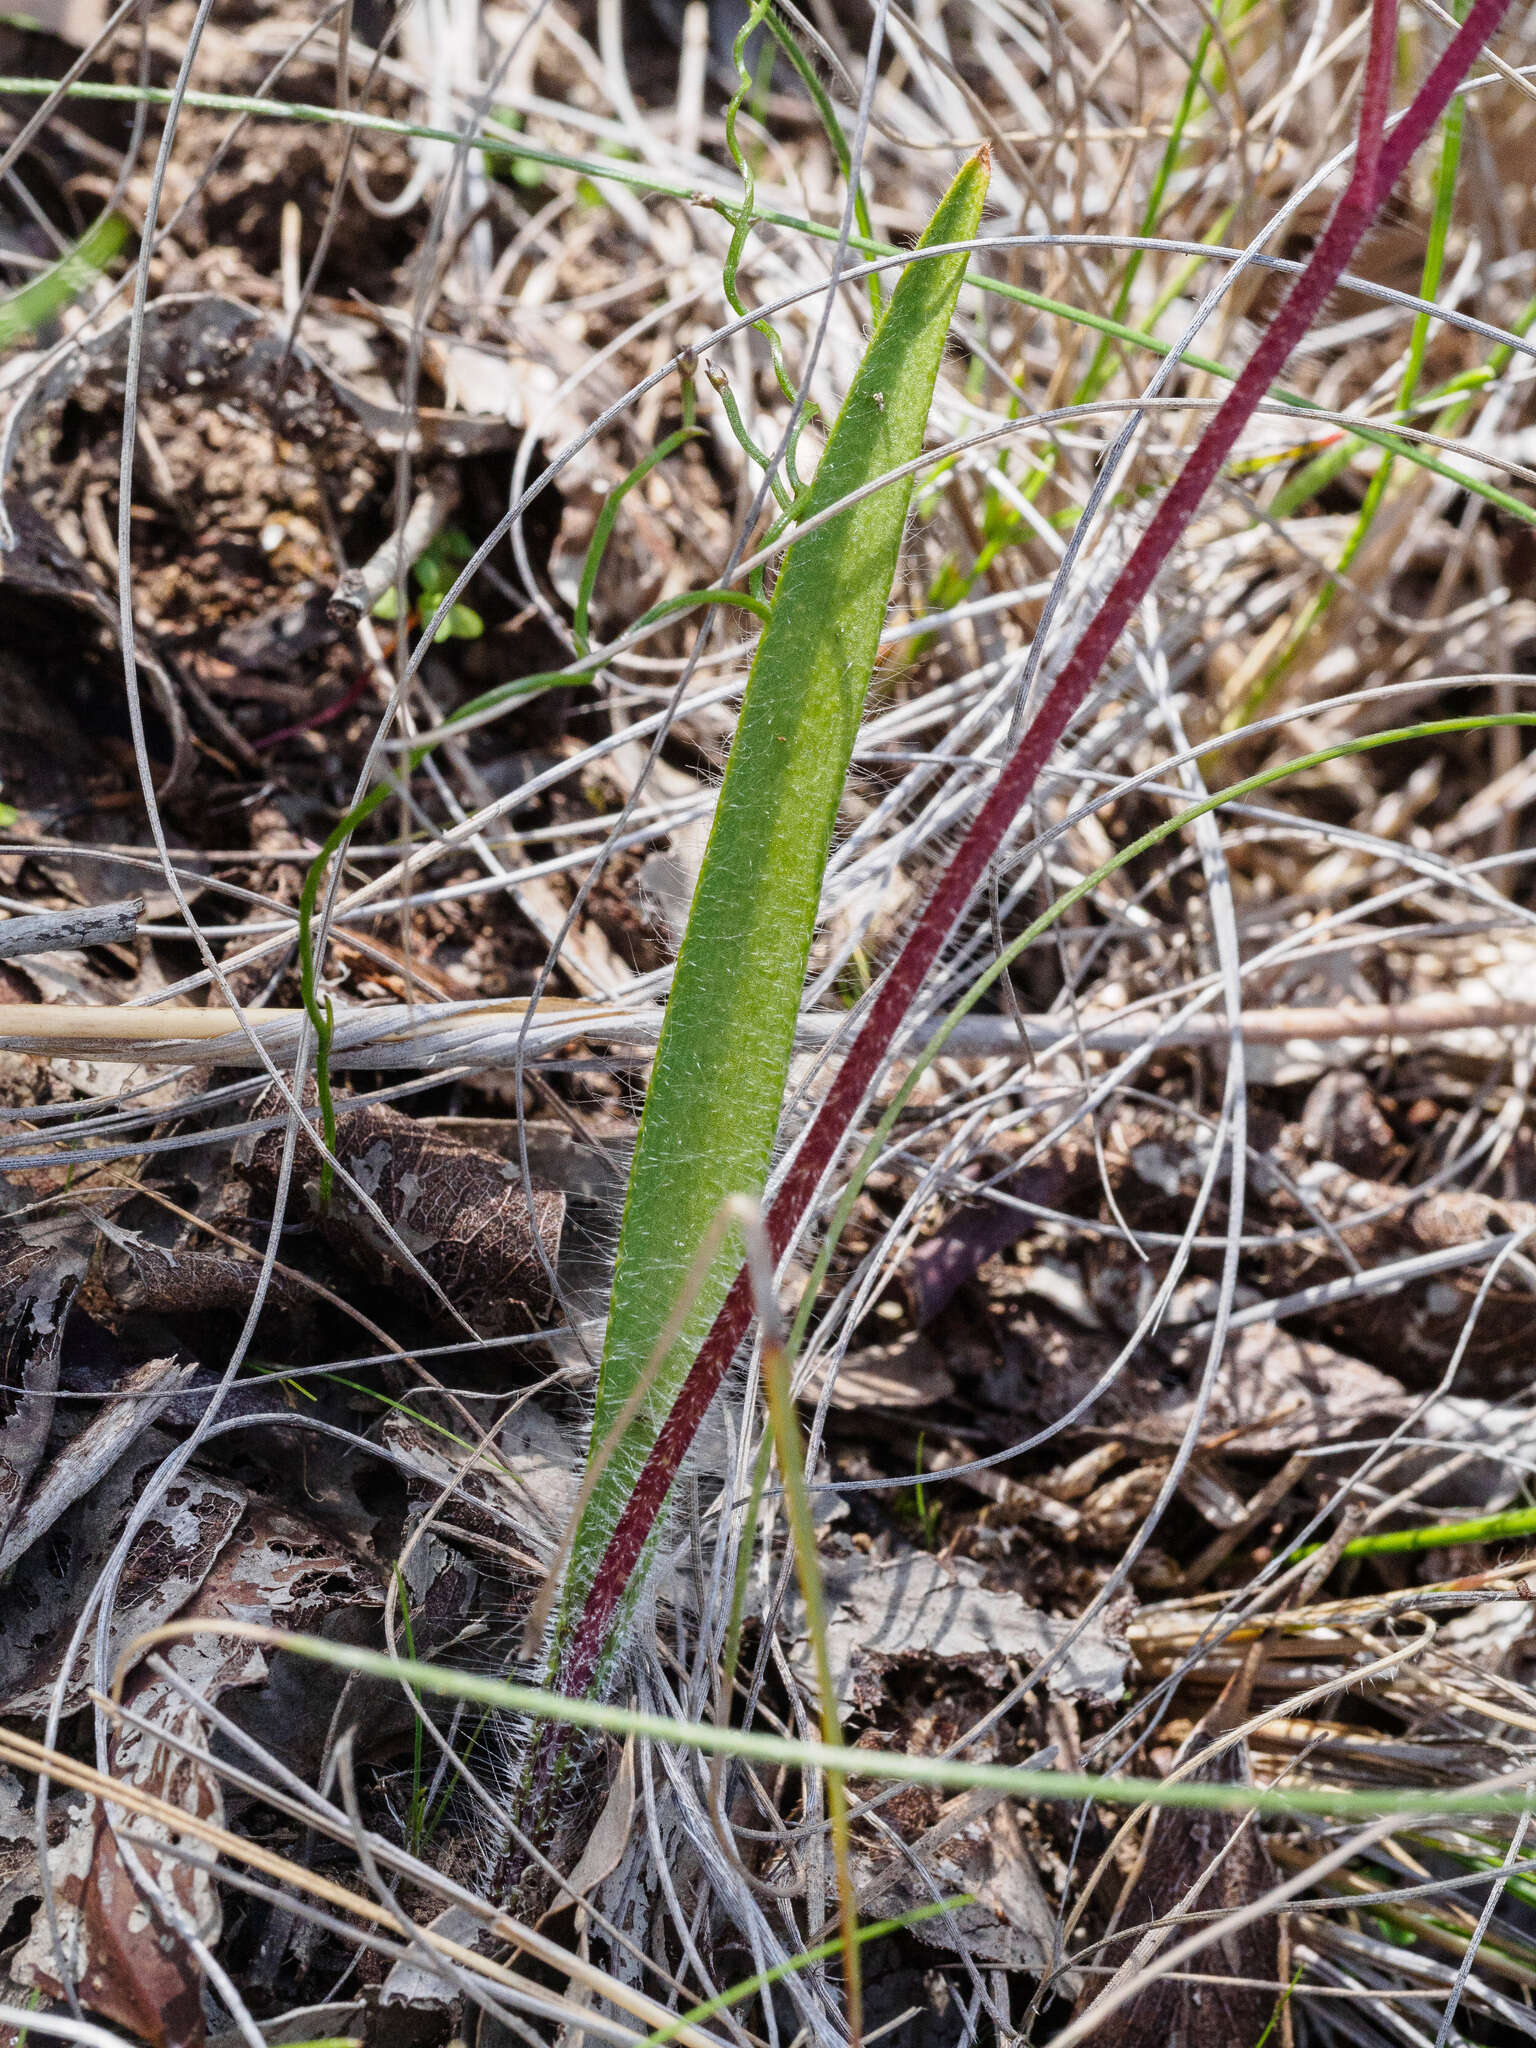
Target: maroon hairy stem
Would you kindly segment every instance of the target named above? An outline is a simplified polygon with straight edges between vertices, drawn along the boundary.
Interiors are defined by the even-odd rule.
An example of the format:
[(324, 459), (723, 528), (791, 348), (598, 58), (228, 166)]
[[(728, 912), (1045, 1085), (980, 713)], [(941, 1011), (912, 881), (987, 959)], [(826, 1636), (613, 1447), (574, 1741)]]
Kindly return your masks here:
[[(1374, 0), (1354, 166), (1347, 186), (1307, 264), (1166, 495), (977, 814), (885, 979), (778, 1189), (765, 1226), (777, 1260), (832, 1165), (922, 987), (1072, 719), (1257, 406), (1307, 332), (1412, 155), (1430, 134), (1510, 0), (1476, 0), (1464, 23), (1389, 136), (1384, 133), (1395, 39), (1396, 0)], [(664, 1423), (599, 1565), (556, 1681), (566, 1696), (583, 1696), (598, 1672), (614, 1619), (696, 1431), (751, 1325), (754, 1298), (746, 1269), (739, 1272)]]

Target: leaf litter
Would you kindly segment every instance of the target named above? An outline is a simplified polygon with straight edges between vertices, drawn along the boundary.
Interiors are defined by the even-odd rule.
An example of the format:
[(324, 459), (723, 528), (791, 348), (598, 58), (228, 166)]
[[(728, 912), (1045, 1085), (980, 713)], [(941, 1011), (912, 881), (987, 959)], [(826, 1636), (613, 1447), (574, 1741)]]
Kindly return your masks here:
[[(832, 1611), (829, 1651), (853, 1742), (1136, 1771), (1187, 1764), (1225, 1687), (1248, 1686), (1255, 1716), (1210, 1768), (1270, 1784), (1460, 1784), (1516, 1766), (1535, 1706), (1523, 1543), (1342, 1560), (1293, 1553), (1332, 1534), (1462, 1522), (1526, 1499), (1534, 1436), (1526, 1361), (1536, 1176), (1526, 1117), (1531, 782), (1518, 733), (1458, 734), (1323, 767), (1105, 879), (921, 1081), (857, 1201), (799, 1361)], [(345, 1178), (319, 1203), (315, 1155), (269, 1075), (1, 1049), (0, 1697), (7, 1728), (90, 1759), (173, 1813), (127, 1820), (59, 1779), (44, 1801), (62, 1963), (42, 1906), (33, 1755), (0, 1777), (0, 1962), (12, 1986), (154, 2042), (411, 2033), (412, 2047), (508, 2026), (507, 1989), (470, 1965), (371, 1948), (297, 1884), (264, 1897), (173, 1814), (274, 1847), (318, 1880), (363, 1862), (329, 1775), (348, 1726), (369, 1827), (419, 1859), (396, 1904), (457, 1941), (481, 1924), (427, 1879), (489, 1897), (502, 1864), (517, 1732), (308, 1669), (219, 1630), (232, 1619), (403, 1647), (502, 1672), (573, 1505), (607, 1279), (660, 1002), (749, 657), (750, 626), (722, 626), (673, 703), (697, 619), (666, 618), (587, 674), (464, 729), (357, 836), (340, 868), (325, 960), (337, 1005), (616, 995), (641, 1021), (516, 1050), (512, 1026), (419, 1065), (355, 1063), (338, 1128)], [(484, 100), (500, 129), (583, 168), (193, 104), (181, 113), (141, 322), (104, 275), (5, 363), (0, 885), (11, 918), (145, 899), (136, 931), (0, 962), (0, 1001), (292, 1007), (303, 873), (373, 760), (488, 690), (559, 672), (593, 535), (616, 490), (683, 419), (681, 373), (724, 317), (730, 68), (641, 17), (489, 7), (436, 44), (407, 11), (390, 56), (282, 9), (216, 12), (195, 83), (333, 105), (340, 61), (362, 106), (407, 121)], [(1122, 1839), (1100, 1813), (902, 1793), (852, 1826), (868, 1917), (964, 1892), (975, 1902), (887, 1939), (872, 2009), (907, 2048), (1041, 2040), (1085, 2019), (1147, 1927), (1214, 1916), (1212, 1944), (1098, 2025), (1096, 2038), (1434, 2038), (1454, 1998), (1467, 2039), (1526, 2024), (1516, 1990), (1536, 1971), (1500, 1827), (1427, 1830), (1358, 1855), (1340, 1879), (1378, 1899), (1348, 1918), (1326, 1887), (1223, 1937), (1299, 1858), (1348, 1841), (1333, 1825), (1161, 1816)], [(932, 1005), (953, 1000), (1002, 935), (1160, 817), (1186, 740), (1219, 746), (1211, 783), (1420, 712), (1524, 706), (1528, 525), (1400, 455), (1361, 552), (1327, 583), (1373, 489), (1378, 455), (1275, 457), (1271, 421), (1223, 482), (1070, 742), (997, 896), (961, 933)], [(995, 181), (978, 269), (1044, 300), (1173, 335), (1223, 266), (1037, 238), (1118, 231), (1241, 244), (1263, 228), (1331, 147), (1353, 60), (1301, 18), (1241, 34), (1217, 86), (1186, 95), (1203, 24), (963, 6), (942, 14), (951, 70), (894, 9), (862, 141), (874, 235), (903, 243), (930, 212), (954, 153), (990, 131)], [(929, 440), (1006, 432), (920, 483), (812, 948), (785, 1138), (825, 1083), (819, 1060), (934, 877), (1002, 749), (1062, 541), (1124, 413), (1029, 414), (1143, 392), (1152, 358), (1018, 299), (967, 293)], [(824, 1815), (816, 1787), (742, 1768), (726, 1774), (721, 1815), (676, 1761), (638, 1745), (583, 1756), (549, 1865), (525, 1902), (598, 1975), (537, 2037), (641, 2023), (616, 1993), (639, 1985), (678, 2012), (825, 1937)], [(623, 1696), (764, 1726), (814, 1720), (814, 1674), (775, 1505), (745, 1527), (759, 1423), (739, 1380), (686, 1473)], [(1288, 377), (1324, 407), (1400, 389), (1413, 314), (1379, 294), (1425, 289), (1520, 340), (1524, 103), (1501, 83), (1469, 100), (1449, 288), (1425, 279), (1436, 144)], [(587, 631), (604, 650), (650, 603), (716, 586), (789, 414), (759, 337), (723, 341), (696, 386), (698, 433), (625, 492), (591, 589)], [(145, 230), (158, 111), (52, 106), (20, 163), (34, 204), (0, 198), (12, 289), (107, 196)], [(402, 692), (394, 638), (420, 621), (337, 622), (332, 602), (413, 517), (444, 516), (473, 546), (550, 460), (564, 460), (461, 593), (484, 629), (436, 644)], [(1524, 457), (1520, 353), (1442, 320), (1421, 341), (1430, 421), (1476, 480)], [(835, 218), (839, 153), (782, 67), (758, 101), (760, 203)], [(807, 295), (772, 318), (793, 375), (809, 363), (827, 276), (822, 244), (782, 223), (746, 242), (752, 304)], [(839, 2037), (837, 1966), (797, 1973), (710, 2025), (724, 2040)], [(124, 365), (141, 344), (127, 579), (146, 714), (124, 714), (117, 550)], [(169, 85), (190, 10), (117, 30), (90, 74)], [(851, 135), (872, 21), (835, 10), (806, 35)], [(828, 418), (848, 389), (868, 301), (832, 300), (809, 391)], [(1308, 1021), (1244, 1048), (1246, 1129), (1223, 1106), (1222, 1003)], [(1193, 346), (1244, 356), (1272, 285), (1257, 269)], [(190, 1626), (127, 1676), (127, 1727), (89, 1689), (147, 1627)], [(1136, 489), (1176, 467), (1184, 416), (1151, 411)], [(347, 1838), (313, 1833), (252, 1756), (298, 1774)], [(734, 1691), (720, 1670), (740, 1546), (752, 1544)], [(76, 53), (29, 30), (9, 70), (57, 78)], [(1045, 660), (1096, 602), (1098, 567), (1080, 564)], [(1223, 125), (1224, 91), (1270, 151), (1256, 183)], [(1108, 502), (1096, 547), (1112, 563), (1133, 538), (1135, 493)], [(1351, 1011), (1378, 1004), (1402, 1030), (1351, 1033)], [(1296, 651), (1287, 640), (1326, 585), (1327, 615)]]

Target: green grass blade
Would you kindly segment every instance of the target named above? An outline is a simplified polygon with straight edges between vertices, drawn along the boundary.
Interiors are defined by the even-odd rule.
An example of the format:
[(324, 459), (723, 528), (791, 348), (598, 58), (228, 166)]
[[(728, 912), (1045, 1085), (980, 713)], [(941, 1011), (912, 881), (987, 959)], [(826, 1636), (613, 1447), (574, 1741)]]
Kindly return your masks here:
[[(811, 1946), (771, 1968), (759, 1972), (685, 2012), (673, 2022), (649, 2034), (642, 2048), (666, 2048), (686, 2027), (697, 2026), (780, 1982), (787, 1976), (831, 1957), (840, 1947), (840, 1937)], [(937, 1901), (928, 1901), (899, 1916), (859, 1928), (856, 1939), (859, 1946), (975, 1903), (968, 1893)]]
[[(119, 1657), (112, 1685), (114, 1701), (133, 1663), (158, 1644), (208, 1634), (255, 1641), (321, 1664), (555, 1726), (581, 1728), (671, 1746), (681, 1751), (740, 1758), (784, 1769), (820, 1771), (852, 1778), (954, 1791), (989, 1790), (1012, 1798), (1073, 1804), (1089, 1800), (1116, 1807), (1148, 1806), (1290, 1818), (1309, 1813), (1360, 1821), (1396, 1816), (1490, 1818), (1536, 1811), (1536, 1788), (1518, 1778), (1512, 1784), (1428, 1785), (1358, 1789), (1311, 1783), (1269, 1786), (1197, 1779), (1147, 1779), (1113, 1772), (1063, 1771), (971, 1761), (950, 1756), (834, 1745), (705, 1721), (683, 1721), (591, 1698), (579, 1698), (433, 1663), (417, 1663), (318, 1637), (289, 1633), (261, 1624), (191, 1618), (175, 1620), (140, 1634)], [(1423, 1587), (1396, 1598), (1402, 1619), (1420, 1619), (1442, 1589)]]
[[(1177, 167), (1186, 128), (1192, 114), (1213, 35), (1209, 21), (1202, 30), (1156, 174), (1141, 216), (1138, 233), (1147, 238), (1157, 234), (1169, 183)], [(1086, 402), (1105, 387), (1114, 364), (1110, 338), (1102, 336), (1089, 368), (1079, 385), (1074, 402)], [(1115, 320), (1125, 322), (1130, 311), (1135, 280), (1142, 265), (1144, 251), (1133, 251), (1127, 260), (1113, 310)], [(1156, 323), (1150, 318), (1143, 324), (1150, 330)]]
[[(1379, 1555), (1402, 1554), (1480, 1543), (1507, 1541), (1536, 1535), (1536, 1508), (1527, 1507), (1507, 1510), (1454, 1523), (1375, 1533), (1356, 1538), (1340, 1547), (1340, 1559)], [(1318, 1542), (1297, 1549), (1295, 1557), (1310, 1556), (1324, 1547)]]
[(73, 249), (11, 296), (0, 300), (0, 350), (36, 331), (82, 293), (121, 250), (128, 234), (126, 222), (118, 215), (109, 213), (98, 219)]
[[(872, 217), (862, 183), (855, 180), (855, 170), (846, 137), (833, 105), (813, 65), (771, 7), (763, 18), (763, 26), (773, 37), (793, 65), (821, 120), (843, 178), (853, 184), (855, 217), (860, 233), (867, 239), (872, 236)], [(880, 279), (873, 275), (867, 280), (873, 318), (878, 320), (883, 310), (883, 294)]]
[(680, 447), (696, 437), (698, 430), (689, 425), (669, 435), (645, 456), (607, 496), (596, 523), (584, 562), (573, 619), (573, 636), (580, 654), (589, 653), (589, 617), (591, 601), (608, 543), (625, 497), (657, 467)]
[[(677, 1302), (712, 1224), (732, 1196), (760, 1194), (770, 1161), (828, 848), (891, 593), (910, 500), (911, 480), (903, 477), (796, 541), (787, 553), (753, 665), (679, 961), (641, 1128), (623, 1224), (593, 1430), (595, 1452), (606, 1444)], [(966, 259), (959, 254), (913, 265), (904, 272), (849, 391), (801, 511), (810, 516), (918, 455)], [(573, 1549), (562, 1606), (562, 1631), (578, 1613), (632, 1481), (742, 1258), (741, 1233), (731, 1230), (660, 1374), (588, 1503)], [(964, 243), (978, 229), (989, 168), (982, 156), (965, 165), (932, 220), (925, 243)]]
[[(1431, 222), (1421, 272), (1420, 297), (1435, 300), (1441, 285), (1460, 159), (1464, 102), (1454, 97), (1443, 119), (1441, 152)], [(1331, 609), (1342, 585), (1332, 578), (1317, 592), (1278, 658), (1250, 692), (1238, 716), (1243, 724), (1259, 716), (1294, 664), (1313, 631)], [(1394, 454), (1385, 452), (1370, 481), (1355, 524), (1336, 565), (1335, 579), (1346, 575), (1367, 540), (1389, 488), (1395, 463)], [(1430, 315), (1419, 313), (1415, 319), (1398, 396), (1399, 416), (1411, 418), (1430, 334)], [(1345, 443), (1345, 463), (1358, 451), (1359, 441)], [(1457, 0), (1455, 11), (1458, 23), (1465, 17), (1466, 0)]]

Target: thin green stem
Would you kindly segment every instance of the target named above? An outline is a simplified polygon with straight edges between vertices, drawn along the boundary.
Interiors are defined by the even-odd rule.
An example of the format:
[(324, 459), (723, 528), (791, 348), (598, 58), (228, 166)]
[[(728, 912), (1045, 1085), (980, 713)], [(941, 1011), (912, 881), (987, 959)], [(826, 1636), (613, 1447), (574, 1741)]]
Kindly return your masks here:
[[(1182, 148), (1185, 130), (1193, 111), (1214, 33), (1209, 22), (1205, 25), (1190, 63), (1184, 88), (1142, 214), (1139, 234), (1153, 237), (1160, 222), (1168, 186)], [(1110, 341), (1102, 337), (1073, 402), (1088, 402), (1102, 387), (1111, 372)], [(1133, 251), (1126, 262), (1112, 317), (1123, 323), (1126, 319), (1136, 278), (1144, 260), (1144, 251)]]
[[(1386, 451), (1369, 481), (1354, 527), (1345, 544), (1332, 577), (1316, 593), (1280, 654), (1250, 691), (1237, 719), (1244, 724), (1259, 715), (1300, 656), (1302, 649), (1335, 602), (1344, 578), (1367, 541), (1390, 486), (1396, 456)], [(1453, 213), (1464, 113), (1464, 101), (1453, 97), (1442, 120), (1442, 139), (1430, 227), (1421, 272), (1419, 298), (1434, 301), (1442, 283), (1446, 247)], [(1428, 343), (1431, 316), (1423, 311), (1415, 316), (1398, 394), (1398, 412), (1406, 418), (1413, 409)], [(1457, 22), (1464, 20), (1468, 0), (1454, 0)]]
[(590, 604), (605, 553), (624, 500), (656, 467), (689, 441), (697, 438), (700, 430), (689, 424), (668, 435), (640, 460), (606, 497), (597, 519), (584, 561), (573, 617), (572, 633), (579, 650), (584, 655), (589, 652), (588, 623)]
[[(736, 202), (697, 190), (616, 159), (588, 158), (537, 146), (512, 133), (477, 135), (474, 146), (489, 155), (565, 170), (598, 183), (607, 180), (644, 192), (706, 207), (734, 224), (741, 210)], [(188, 90), (182, 103), (204, 111), (351, 128), (360, 133), (463, 145), (463, 134), (453, 129), (317, 104)], [(1173, 353), (1173, 345), (1104, 314), (998, 279), (967, 273), (967, 286), (1161, 358)], [(1536, 524), (1536, 508), (1396, 438), (1389, 429), (1359, 427), (1353, 431), (1360, 443), (1391, 452), (1529, 524)], [(0, 77), (0, 96), (45, 97), (51, 94), (112, 104), (168, 104), (170, 89), (79, 81), (65, 88), (46, 78)], [(767, 208), (756, 211), (753, 221), (835, 244), (841, 238), (838, 226)], [(889, 242), (857, 232), (848, 237), (848, 249), (875, 260), (910, 255)], [(1190, 349), (1180, 359), (1192, 370), (1231, 383), (1240, 372)], [(1275, 385), (1270, 397), (1304, 414), (1314, 409), (1306, 397)]]
[[(325, 1639), (245, 1624), (195, 1620), (168, 1623), (137, 1638), (120, 1657), (114, 1686), (151, 1644), (205, 1631), (259, 1640), (323, 1664), (535, 1720), (781, 1767), (950, 1791), (987, 1790), (1018, 1799), (1076, 1804), (1084, 1800), (1121, 1808), (1141, 1805), (1283, 1818), (1308, 1813), (1364, 1821), (1400, 1816), (1494, 1818), (1536, 1810), (1536, 1787), (1530, 1784), (1354, 1790), (1327, 1785), (1267, 1787), (1244, 1783), (1157, 1779), (968, 1762), (956, 1758), (832, 1745), (703, 1721), (681, 1721), (628, 1708), (589, 1696), (574, 1696), (422, 1662), (411, 1662)], [(1415, 1611), (1409, 1597), (1399, 1607), (1405, 1619)], [(1424, 1588), (1419, 1597), (1429, 1601), (1434, 1589)]]
[[(1341, 1558), (1413, 1553), (1467, 1544), (1503, 1541), (1536, 1535), (1536, 1507), (1507, 1510), (1454, 1523), (1367, 1534), (1347, 1542), (1338, 1553)], [(1298, 1557), (1310, 1556), (1322, 1548), (1321, 1544), (1307, 1544), (1293, 1554)]]

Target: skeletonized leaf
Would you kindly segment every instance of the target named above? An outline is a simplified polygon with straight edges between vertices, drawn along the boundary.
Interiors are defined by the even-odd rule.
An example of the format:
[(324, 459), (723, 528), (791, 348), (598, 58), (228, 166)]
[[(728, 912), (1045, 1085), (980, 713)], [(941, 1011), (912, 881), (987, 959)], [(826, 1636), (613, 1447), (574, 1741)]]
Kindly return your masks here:
[[(174, 1443), (163, 1431), (152, 1427), (16, 1566), (0, 1610), (0, 1712), (29, 1719), (46, 1713), (63, 1652), (91, 1587), (124, 1530), (130, 1513)], [(141, 1631), (171, 1618), (199, 1591), (239, 1523), (247, 1501), (243, 1489), (210, 1474), (184, 1471), (163, 1490), (129, 1550), (114, 1606), (113, 1653)], [(88, 1657), (76, 1661), (65, 1696), (66, 1713), (81, 1704), (95, 1675)]]
[[(337, 1124), (337, 1158), (370, 1198), (443, 1296), (485, 1336), (535, 1328), (550, 1303), (550, 1284), (540, 1248), (550, 1262), (557, 1256), (565, 1211), (564, 1196), (539, 1190), (530, 1209), (518, 1166), (381, 1105), (351, 1109)], [(400, 1251), (346, 1184), (338, 1180), (330, 1205), (316, 1211), (316, 1220), (330, 1247), (372, 1277), (386, 1266), (395, 1285), (430, 1312), (443, 1303), (401, 1258)], [(283, 1133), (274, 1130), (260, 1139), (244, 1172), (255, 1191), (270, 1199), (276, 1185)], [(273, 1093), (259, 1107), (266, 1114), (279, 1105)], [(306, 1150), (300, 1177), (315, 1170)]]
[[(204, 1630), (164, 1649), (163, 1659), (195, 1697), (189, 1700), (155, 1669), (141, 1665), (130, 1678), (124, 1704), (152, 1728), (118, 1727), (110, 1740), (109, 1757), (112, 1776), (203, 1821), (222, 1825), (223, 1804), (216, 1772), (197, 1758), (208, 1747), (208, 1728), (196, 1702), (216, 1703), (228, 1690), (260, 1687), (270, 1675), (269, 1655), (261, 1645), (216, 1634), (221, 1619), (300, 1629), (317, 1627), (340, 1609), (379, 1603), (378, 1579), (313, 1523), (273, 1507), (251, 1507), (186, 1612), (206, 1624)], [(141, 1885), (98, 1803), (88, 1804), (50, 1859), (60, 1940), (84, 2005), (158, 2048), (199, 2048), (204, 2036), (200, 1969), (193, 1949)], [(211, 1873), (175, 1855), (175, 1831), (166, 1822), (117, 1817), (151, 1886), (173, 1898), (179, 1917), (211, 1945), (221, 1929), (220, 1901)], [(16, 1980), (62, 1997), (61, 1957), (46, 1914), (39, 1912), (11, 1971)], [(186, 1847), (207, 1854), (206, 1843), (188, 1836)], [(152, 1730), (162, 1730), (185, 1748), (160, 1740)]]

